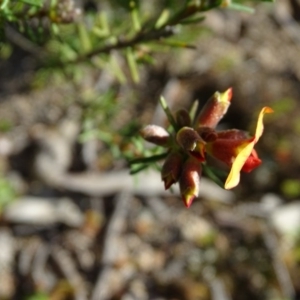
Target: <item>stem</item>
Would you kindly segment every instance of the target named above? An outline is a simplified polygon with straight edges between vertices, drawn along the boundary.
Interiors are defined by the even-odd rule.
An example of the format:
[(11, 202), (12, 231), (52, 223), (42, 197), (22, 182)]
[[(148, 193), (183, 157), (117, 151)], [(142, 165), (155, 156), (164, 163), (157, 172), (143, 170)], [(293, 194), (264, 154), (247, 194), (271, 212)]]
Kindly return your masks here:
[(162, 159), (166, 157), (168, 153), (169, 152), (163, 152), (165, 153), (155, 155), (148, 157), (143, 157), (130, 160), (129, 159), (129, 164), (131, 165), (141, 163), (146, 163), (157, 162), (157, 161)]

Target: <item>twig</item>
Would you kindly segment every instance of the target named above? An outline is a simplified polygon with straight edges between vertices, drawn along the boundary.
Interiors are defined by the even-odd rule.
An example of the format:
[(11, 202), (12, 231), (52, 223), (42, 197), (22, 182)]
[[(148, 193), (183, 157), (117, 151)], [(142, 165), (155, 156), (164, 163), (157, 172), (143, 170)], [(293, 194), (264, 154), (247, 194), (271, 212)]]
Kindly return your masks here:
[[(102, 54), (107, 54), (114, 50), (118, 50), (125, 49), (129, 47), (133, 47), (139, 43), (148, 42), (155, 40), (159, 40), (159, 39), (168, 37), (174, 34), (172, 27), (163, 28), (158, 30), (146, 31), (148, 32), (141, 31), (139, 32), (131, 38), (127, 39), (118, 39), (117, 42), (97, 48), (86, 54), (78, 56), (76, 59), (70, 61), (62, 62), (58, 62), (57, 65), (59, 67), (63, 67), (71, 64), (75, 64), (80, 63), (92, 58), (97, 55)], [(53, 67), (53, 64), (50, 66)]]
[(265, 243), (273, 258), (273, 266), (282, 292), (285, 299), (294, 299), (295, 295), (295, 290), (293, 285), (292, 280), (286, 265), (280, 257), (278, 251), (280, 247), (276, 236), (267, 223), (261, 223), (262, 232)]
[[(65, 189), (70, 191), (83, 193), (92, 196), (101, 196), (108, 195), (123, 191), (125, 189), (129, 190), (132, 194), (152, 197), (164, 195), (170, 195), (170, 191), (165, 191), (159, 174), (154, 171), (150, 171), (141, 172), (135, 176), (130, 176), (128, 169), (119, 171), (113, 171), (101, 174), (96, 172), (92, 173), (70, 174), (69, 173), (57, 174), (57, 177), (48, 178), (47, 182), (49, 185), (59, 189)], [(198, 196), (201, 197), (227, 204), (232, 203), (235, 198), (233, 192), (224, 190), (211, 181), (205, 178), (201, 178), (201, 188)], [(172, 194), (179, 195), (179, 189), (177, 184), (172, 191)]]
[(37, 247), (36, 252), (33, 259), (32, 266), (32, 276), (34, 281), (36, 285), (47, 289), (47, 288), (51, 288), (49, 285), (49, 276), (50, 276), (49, 272), (46, 267), (46, 264), (49, 257), (50, 251), (49, 247), (44, 243), (40, 243)]
[(111, 287), (108, 283), (110, 277), (113, 272), (113, 263), (115, 260), (118, 251), (123, 251), (118, 246), (118, 242), (123, 231), (125, 224), (125, 219), (127, 215), (131, 197), (131, 193), (123, 189), (115, 198), (116, 207), (108, 225), (104, 242), (104, 247), (101, 262), (102, 267), (99, 273), (94, 289), (92, 293), (91, 300), (101, 300), (108, 299), (108, 296), (111, 291)]
[(209, 283), (211, 292), (211, 299), (214, 300), (229, 300), (231, 299), (226, 291), (224, 284), (222, 280), (216, 277), (210, 280), (209, 279)]
[[(58, 66), (62, 66), (79, 63), (87, 60), (97, 55), (110, 53), (111, 51), (116, 50), (125, 49), (129, 47), (133, 47), (138, 44), (143, 43), (150, 42), (154, 40), (159, 41), (164, 38), (174, 35), (174, 26), (179, 24), (186, 19), (198, 13), (207, 11), (218, 6), (220, 4), (216, 4), (209, 7), (207, 7), (204, 5), (195, 5), (185, 6), (181, 9), (172, 17), (159, 27), (155, 26), (149, 26), (147, 21), (136, 34), (132, 38), (124, 39), (118, 38), (116, 42), (112, 44), (106, 45), (95, 49), (90, 52), (77, 57), (74, 61), (62, 62), (58, 63)], [(185, 47), (191, 47), (188, 45), (182, 45)]]
[(8, 25), (6, 25), (5, 28), (5, 35), (7, 38), (9, 40), (14, 44), (18, 46), (22, 49), (36, 56), (41, 59), (45, 57), (45, 52), (44, 54), (43, 49), (29, 40), (21, 34)]
[(68, 281), (71, 285), (73, 287), (75, 296), (75, 300), (84, 300), (88, 299), (86, 290), (83, 279), (82, 280), (81, 276), (76, 268), (74, 261), (71, 257), (71, 255), (64, 249), (58, 245), (54, 245), (51, 250), (51, 254), (54, 259), (58, 265)]

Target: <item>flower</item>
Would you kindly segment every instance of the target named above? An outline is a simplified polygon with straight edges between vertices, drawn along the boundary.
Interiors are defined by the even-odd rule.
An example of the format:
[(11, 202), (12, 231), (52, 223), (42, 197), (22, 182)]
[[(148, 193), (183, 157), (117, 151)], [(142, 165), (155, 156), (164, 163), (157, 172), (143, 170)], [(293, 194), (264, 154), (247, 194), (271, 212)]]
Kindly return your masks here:
[(195, 118), (191, 118), (190, 114), (185, 110), (182, 109), (176, 112), (175, 118), (163, 103), (163, 107), (172, 125), (175, 132), (170, 133), (160, 126), (153, 125), (149, 125), (141, 130), (141, 134), (144, 139), (157, 145), (168, 148), (168, 153), (165, 161), (162, 167), (161, 175), (165, 185), (165, 189), (169, 189), (172, 185), (178, 182), (184, 205), (189, 209), (195, 197), (199, 195), (202, 164), (206, 164), (206, 154), (210, 155), (230, 167), (229, 173), (224, 185), (224, 189), (230, 189), (235, 187), (240, 182), (240, 172), (250, 172), (262, 163), (254, 147), (263, 133), (263, 118), (265, 114), (274, 112), (270, 107), (264, 107), (260, 112), (258, 118), (255, 132), (252, 137), (248, 132), (236, 129), (217, 131), (215, 128), (226, 113), (231, 103), (232, 93), (231, 87), (223, 93), (215, 92), (214, 94)]

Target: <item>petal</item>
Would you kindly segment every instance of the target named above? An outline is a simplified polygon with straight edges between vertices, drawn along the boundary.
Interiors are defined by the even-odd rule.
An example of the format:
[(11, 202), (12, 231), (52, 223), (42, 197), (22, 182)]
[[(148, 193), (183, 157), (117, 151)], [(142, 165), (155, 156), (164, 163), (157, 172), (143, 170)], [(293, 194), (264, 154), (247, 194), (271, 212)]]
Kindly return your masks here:
[(217, 132), (217, 138), (223, 139), (238, 140), (242, 140), (247, 139), (250, 137), (248, 132), (242, 131), (243, 130), (233, 129), (229, 129), (231, 130), (226, 130)]
[(227, 89), (224, 93), (215, 92), (215, 93), (207, 102), (196, 118), (195, 123), (195, 127), (206, 127), (215, 128), (216, 126), (222, 118), (227, 111), (227, 110), (230, 105), (230, 103), (232, 95), (232, 88)]
[(259, 158), (255, 150), (256, 149), (253, 149), (250, 155), (247, 160), (243, 166), (242, 171), (245, 172), (249, 173), (250, 172), (261, 164), (262, 161)]
[(140, 133), (143, 138), (147, 141), (153, 143), (157, 145), (164, 146), (168, 146), (168, 144), (170, 140), (170, 136), (168, 132), (162, 127), (155, 125), (147, 125), (147, 126), (140, 130)]
[(261, 136), (263, 132), (264, 127), (263, 124), (263, 120), (264, 114), (268, 113), (272, 113), (274, 112), (272, 108), (268, 107), (264, 107), (261, 111), (258, 118), (255, 134), (255, 144), (258, 141)]
[(261, 136), (263, 132), (263, 118), (264, 114), (268, 113), (272, 113), (273, 111), (272, 109), (268, 107), (264, 107), (261, 111), (259, 115), (256, 128), (255, 135), (250, 143), (245, 146), (239, 153), (235, 159), (233, 163), (229, 174), (225, 183), (225, 189), (230, 189), (238, 185), (240, 178), (240, 172), (245, 164), (247, 160), (253, 151), (254, 146), (257, 142)]
[(226, 165), (231, 166), (237, 156), (242, 149), (246, 146), (253, 141), (253, 138), (249, 139), (240, 139), (242, 140), (234, 139), (219, 138), (214, 141), (206, 144), (206, 152), (212, 156), (213, 157), (221, 161), (226, 164)]

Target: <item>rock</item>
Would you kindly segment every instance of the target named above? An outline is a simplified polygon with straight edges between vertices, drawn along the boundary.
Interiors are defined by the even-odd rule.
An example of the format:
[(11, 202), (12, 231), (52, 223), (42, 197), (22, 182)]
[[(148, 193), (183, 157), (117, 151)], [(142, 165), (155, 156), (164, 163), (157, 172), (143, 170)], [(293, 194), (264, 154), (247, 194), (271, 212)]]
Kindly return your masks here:
[(66, 198), (45, 198), (37, 197), (25, 196), (11, 203), (6, 206), (3, 212), (3, 218), (9, 222), (26, 224), (45, 225), (51, 225), (58, 222), (61, 222), (70, 226), (74, 227), (81, 226), (84, 220), (84, 218), (81, 212), (77, 206), (70, 199)]
[(273, 211), (270, 216), (270, 220), (272, 224), (280, 234), (281, 234), (288, 239), (292, 241), (297, 238), (299, 238), (300, 226), (300, 200), (298, 200), (291, 203), (284, 205), (280, 206)]
[(280, 206), (279, 205), (283, 203), (283, 199), (282, 199), (277, 195), (273, 193), (266, 193), (261, 199), (261, 206), (262, 210), (266, 213), (270, 213)]
[(14, 292), (14, 283), (13, 274), (15, 258), (16, 247), (16, 243), (12, 235), (9, 230), (4, 229), (0, 229), (0, 250), (1, 248), (0, 255), (0, 298), (3, 299), (8, 299), (12, 297)]

